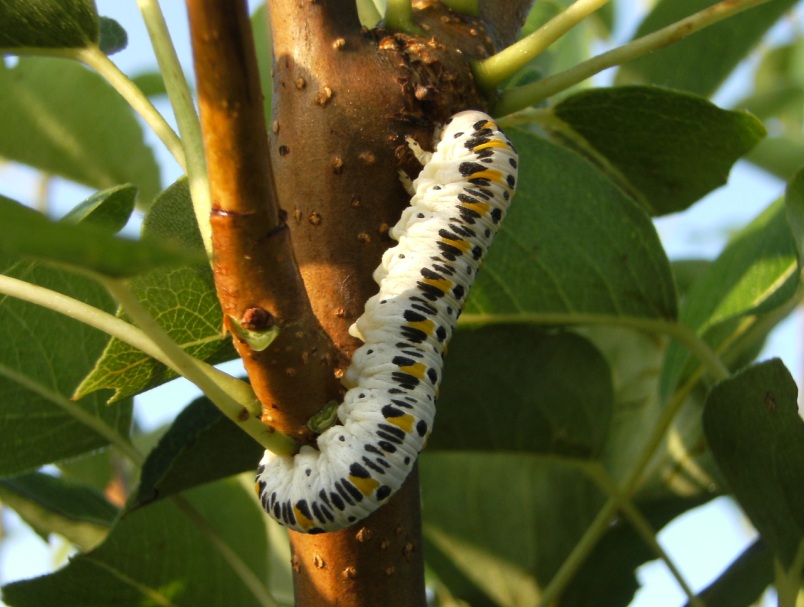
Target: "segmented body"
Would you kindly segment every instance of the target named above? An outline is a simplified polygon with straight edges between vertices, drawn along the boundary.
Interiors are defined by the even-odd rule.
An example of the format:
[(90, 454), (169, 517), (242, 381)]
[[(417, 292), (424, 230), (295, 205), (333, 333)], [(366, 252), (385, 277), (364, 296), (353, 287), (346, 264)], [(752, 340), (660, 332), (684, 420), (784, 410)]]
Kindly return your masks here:
[(355, 353), (343, 381), (348, 390), (337, 412), (341, 424), (328, 428), (317, 438), (317, 449), (306, 445), (293, 457), (279, 456), (267, 451), (258, 469), (257, 488), (263, 508), (277, 521), (297, 531), (313, 533), (338, 530), (365, 518), (398, 490), (407, 477), (432, 428), (444, 354), (476, 273), (509, 205), (516, 183), (518, 158), (512, 144), (486, 113), (467, 111), (454, 115), (444, 126), (436, 151), (429, 155), (410, 140), (409, 144), (425, 166), (413, 184), (414, 192), (411, 203), (389, 235), (399, 243), (387, 251), (373, 276), (380, 286), (378, 294), (371, 298), (350, 332), (365, 342)]

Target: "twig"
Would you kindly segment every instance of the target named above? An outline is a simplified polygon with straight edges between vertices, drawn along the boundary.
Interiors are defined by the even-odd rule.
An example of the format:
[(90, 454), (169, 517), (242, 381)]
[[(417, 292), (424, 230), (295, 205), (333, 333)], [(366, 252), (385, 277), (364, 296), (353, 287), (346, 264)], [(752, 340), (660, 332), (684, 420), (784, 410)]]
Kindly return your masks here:
[[(0, 292), (5, 294), (46, 308), (62, 314), (99, 330), (139, 350), (181, 375), (181, 371), (156, 343), (137, 327), (109, 313), (58, 292), (8, 276), (0, 274)], [(260, 408), (249, 385), (193, 357), (188, 357), (201, 373), (207, 375), (211, 380), (217, 383), (233, 398), (258, 416)]]
[(673, 561), (657, 540), (655, 531), (631, 500), (622, 494), (612, 479), (600, 465), (596, 464), (587, 468), (587, 471), (603, 490), (613, 497), (618, 500), (620, 509), (642, 539), (665, 564), (687, 597), (690, 607), (705, 607), (701, 598), (696, 595), (682, 575)]
[(525, 38), (490, 57), (474, 64), (473, 69), (480, 86), (489, 89), (503, 82), (537, 56), (586, 17), (607, 3), (610, 0), (578, 0)]
[(184, 149), (180, 139), (147, 97), (98, 47), (90, 47), (76, 51), (76, 57), (81, 61), (96, 71), (108, 82), (113, 86), (116, 90), (143, 119), (160, 139), (182, 169), (187, 170), (187, 162)]
[(503, 116), (523, 109), (583, 81), (592, 76), (606, 69), (626, 62), (673, 43), (705, 28), (750, 8), (763, 4), (770, 0), (726, 0), (692, 15), (671, 25), (581, 63), (565, 71), (528, 85), (504, 91), (494, 109), (496, 115)]

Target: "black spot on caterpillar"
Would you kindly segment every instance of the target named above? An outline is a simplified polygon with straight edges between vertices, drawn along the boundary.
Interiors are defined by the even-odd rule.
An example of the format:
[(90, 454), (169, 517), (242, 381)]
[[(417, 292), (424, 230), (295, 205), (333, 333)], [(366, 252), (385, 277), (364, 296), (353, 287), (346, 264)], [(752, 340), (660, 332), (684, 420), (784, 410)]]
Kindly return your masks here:
[(342, 529), (369, 515), (398, 490), (409, 473), (432, 428), (444, 354), (470, 287), (514, 193), (518, 165), (516, 149), (488, 115), (474, 110), (454, 115), (444, 126), (435, 153), (426, 153), (410, 138), (408, 143), (424, 166), (413, 186), (411, 203), (389, 234), (399, 243), (387, 251), (374, 274), (380, 292), (367, 301), (364, 313), (349, 331), (365, 343), (355, 353), (343, 381), (349, 390), (336, 411), (341, 424), (326, 429), (317, 439), (317, 449), (306, 445), (293, 458), (265, 452), (255, 481), (262, 506), (278, 522), (300, 532), (317, 533)]

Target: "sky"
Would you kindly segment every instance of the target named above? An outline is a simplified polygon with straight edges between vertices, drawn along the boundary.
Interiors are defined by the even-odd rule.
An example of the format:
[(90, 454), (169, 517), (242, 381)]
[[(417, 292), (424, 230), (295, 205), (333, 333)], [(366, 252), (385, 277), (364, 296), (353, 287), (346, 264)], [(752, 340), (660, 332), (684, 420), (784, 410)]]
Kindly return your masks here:
[[(731, 232), (745, 224), (783, 193), (784, 183), (741, 161), (732, 173), (729, 185), (715, 192), (686, 212), (657, 220), (657, 229), (671, 259), (698, 257), (712, 258), (721, 250)], [(705, 587), (738, 554), (751, 543), (756, 534), (729, 498), (721, 498), (676, 520), (660, 534), (660, 541), (694, 589)], [(63, 559), (66, 548), (53, 538), (48, 546), (33, 534), (7, 509), (3, 514), (4, 531), (8, 534), (0, 546), (0, 582), (4, 583), (45, 573)], [(99, 12), (120, 22), (129, 34), (129, 47), (111, 58), (129, 75), (152, 69), (156, 64), (135, 0), (96, 0)], [(138, 398), (137, 413), (147, 430), (169, 422), (179, 409), (201, 392), (184, 380), (178, 380)], [(638, 576), (643, 586), (630, 607), (676, 607), (686, 602), (683, 594), (662, 563), (651, 562), (639, 569)], [(781, 356), (800, 384), (803, 356), (796, 346), (804, 330), (800, 316), (794, 315), (779, 327), (769, 340), (761, 358)], [(181, 0), (163, 0), (162, 4), (180, 59), (185, 66), (191, 66), (190, 48), (184, 4)], [(35, 199), (33, 173), (24, 169), (4, 167), (0, 171), (4, 194), (23, 200)], [(179, 168), (157, 139), (146, 128), (147, 140), (156, 151), (162, 170), (163, 185), (170, 184), (182, 174)], [(69, 208), (92, 192), (57, 180), (51, 192), (52, 198)], [(739, 96), (741, 82), (750, 68), (746, 66), (723, 89), (715, 101), (725, 105)], [(636, 11), (621, 11), (616, 37), (625, 40), (636, 23)], [(167, 101), (161, 101), (157, 108), (166, 115), (171, 115)], [(225, 369), (235, 373), (240, 368), (238, 363), (230, 363)], [(764, 604), (772, 605), (768, 597)]]

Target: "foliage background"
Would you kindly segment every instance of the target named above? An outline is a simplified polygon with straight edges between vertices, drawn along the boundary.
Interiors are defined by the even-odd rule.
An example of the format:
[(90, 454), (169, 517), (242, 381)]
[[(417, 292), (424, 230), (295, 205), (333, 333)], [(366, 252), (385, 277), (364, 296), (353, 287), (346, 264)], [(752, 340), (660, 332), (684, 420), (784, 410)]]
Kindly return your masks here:
[[(657, 225), (670, 260), (689, 257), (714, 257), (722, 248), (731, 231), (744, 225), (783, 191), (784, 183), (745, 163), (740, 163), (732, 174), (729, 185), (698, 203), (688, 212), (659, 219)], [(695, 589), (705, 586), (730, 560), (750, 543), (753, 533), (729, 499), (721, 498), (672, 525), (661, 534), (660, 539)], [(23, 527), (4, 511), (3, 525), (8, 536), (0, 547), (0, 580), (4, 583), (48, 571), (65, 556), (57, 542), (45, 547), (36, 536), (23, 537)], [(113, 58), (129, 74), (153, 69), (156, 63), (134, 2), (122, 3), (117, 0), (97, 0), (99, 13), (115, 19), (124, 25), (129, 35), (129, 47)], [(198, 391), (186, 381), (179, 380), (138, 398), (138, 419), (145, 429), (154, 428), (169, 421)], [(796, 345), (803, 333), (801, 315), (795, 314), (777, 328), (759, 359), (778, 355), (795, 374), (797, 382), (801, 386), (802, 356)], [(641, 579), (646, 586), (632, 603), (634, 607), (676, 605), (683, 601), (683, 596), (660, 564), (649, 564), (642, 568)], [(36, 174), (18, 166), (0, 166), (0, 176), (7, 194), (19, 200), (38, 199)], [(180, 57), (188, 75), (192, 75), (189, 45), (183, 3), (167, 2), (163, 7)], [(52, 212), (59, 215), (92, 192), (55, 178), (49, 185), (49, 199), (55, 201)], [(715, 103), (726, 108), (744, 94), (754, 66), (749, 64), (741, 67), (714, 98)], [(642, 14), (633, 8), (638, 4), (619, 2), (613, 45), (628, 39)], [(146, 135), (158, 158), (163, 188), (180, 176), (181, 170), (147, 128)], [(791, 36), (798, 19), (781, 24), (768, 37), (776, 43)], [(157, 101), (157, 107), (166, 115), (170, 115), (169, 103), (163, 98)], [(132, 234), (138, 233), (139, 226), (132, 224), (126, 229)], [(608, 80), (604, 73), (596, 82), (600, 85)]]

